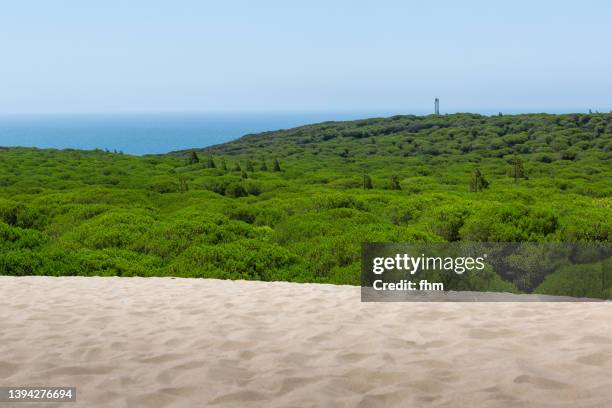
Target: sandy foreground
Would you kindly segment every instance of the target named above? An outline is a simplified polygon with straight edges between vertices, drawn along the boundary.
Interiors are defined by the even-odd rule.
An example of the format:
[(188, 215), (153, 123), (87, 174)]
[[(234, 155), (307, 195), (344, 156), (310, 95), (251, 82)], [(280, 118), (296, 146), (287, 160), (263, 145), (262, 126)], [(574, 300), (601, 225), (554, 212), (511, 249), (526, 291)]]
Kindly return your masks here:
[(11, 406), (122, 407), (578, 407), (612, 407), (612, 303), (360, 303), (360, 288), (328, 285), (160, 278), (102, 278), (0, 277), (0, 386), (77, 386), (77, 402), (62, 404), (15, 404)]

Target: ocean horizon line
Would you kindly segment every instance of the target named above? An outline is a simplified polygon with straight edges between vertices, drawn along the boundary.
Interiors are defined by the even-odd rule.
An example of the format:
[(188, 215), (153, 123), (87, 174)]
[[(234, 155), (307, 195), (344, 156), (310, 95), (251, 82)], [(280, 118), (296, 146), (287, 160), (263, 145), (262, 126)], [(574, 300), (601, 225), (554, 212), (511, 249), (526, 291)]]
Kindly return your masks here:
[[(315, 109), (308, 108), (300, 109), (235, 109), (167, 110), (158, 110), (154, 109), (144, 110), (74, 111), (32, 111), (0, 112), (0, 118), (47, 116), (114, 116), (159, 115), (233, 115), (237, 114), (254, 115), (272, 115), (285, 114), (289, 115), (300, 114), (361, 114), (368, 115), (373, 114), (396, 115), (420, 115), (435, 114), (433, 105), (427, 108), (419, 107), (359, 108), (337, 108)], [(446, 108), (442, 107), (440, 114), (458, 114), (463, 113), (478, 114), (486, 116), (496, 115), (500, 112), (508, 115), (532, 114), (576, 114), (592, 112), (607, 113), (612, 112), (612, 106), (604, 108), (596, 107), (516, 107), (480, 108), (476, 107), (464, 108), (452, 106)]]

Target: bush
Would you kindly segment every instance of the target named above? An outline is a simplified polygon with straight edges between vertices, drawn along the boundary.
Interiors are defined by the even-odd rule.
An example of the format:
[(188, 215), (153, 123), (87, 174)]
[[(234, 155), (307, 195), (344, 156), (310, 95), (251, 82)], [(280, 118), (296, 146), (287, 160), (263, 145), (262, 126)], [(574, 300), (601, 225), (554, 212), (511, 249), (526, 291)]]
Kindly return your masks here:
[(2, 221), (9, 225), (24, 228), (28, 228), (40, 226), (41, 213), (35, 209), (24, 204), (0, 198), (0, 221)]
[(181, 190), (180, 184), (178, 179), (168, 176), (160, 176), (152, 178), (148, 185), (148, 189), (161, 194), (170, 193), (180, 192)]
[(211, 246), (195, 246), (188, 249), (169, 266), (169, 272), (176, 276), (188, 276), (231, 279), (272, 280), (276, 271), (289, 266), (297, 262), (298, 258), (285, 249), (277, 245), (253, 240), (244, 239), (230, 243)]
[(571, 296), (576, 297), (608, 299), (612, 296), (612, 259), (608, 258), (606, 261), (602, 262), (587, 264), (582, 264), (567, 266), (547, 276), (541, 284), (536, 288), (534, 292), (539, 294)]
[(62, 241), (66, 246), (76, 248), (84, 247), (93, 249), (116, 248), (128, 248), (142, 238), (145, 234), (155, 223), (155, 219), (145, 212), (113, 211), (109, 211), (83, 223), (63, 237)]
[(440, 207), (434, 210), (431, 222), (431, 228), (433, 232), (450, 242), (457, 241), (460, 239), (460, 230), (463, 226), (466, 219), (470, 213), (467, 209), (461, 206), (453, 205), (446, 206)]
[(241, 183), (233, 182), (228, 185), (225, 190), (225, 194), (229, 197), (236, 198), (249, 196), (247, 191)]

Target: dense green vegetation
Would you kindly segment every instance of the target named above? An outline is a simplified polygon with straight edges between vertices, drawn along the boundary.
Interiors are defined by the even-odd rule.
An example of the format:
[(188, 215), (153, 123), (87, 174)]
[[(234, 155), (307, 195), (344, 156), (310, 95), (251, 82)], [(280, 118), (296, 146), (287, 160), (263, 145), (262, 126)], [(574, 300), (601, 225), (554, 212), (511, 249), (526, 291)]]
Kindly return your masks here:
[[(612, 114), (485, 116), (470, 114), (418, 116), (402, 116), (346, 122), (331, 122), (247, 136), (233, 142), (204, 149), (158, 156), (137, 157), (101, 151), (14, 149), (0, 149), (0, 274), (99, 275), (159, 275), (304, 281), (358, 284), (361, 241), (435, 242), (440, 241), (612, 241)], [(567, 283), (568, 272), (547, 279), (538, 290), (551, 294)]]

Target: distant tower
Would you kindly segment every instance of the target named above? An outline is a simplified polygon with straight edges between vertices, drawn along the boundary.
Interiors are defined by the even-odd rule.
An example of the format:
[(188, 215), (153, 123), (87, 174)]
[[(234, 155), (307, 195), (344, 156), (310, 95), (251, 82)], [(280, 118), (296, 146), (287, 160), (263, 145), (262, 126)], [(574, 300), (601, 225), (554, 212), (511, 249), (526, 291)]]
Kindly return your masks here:
[(435, 114), (438, 115), (439, 115), (439, 98), (436, 97), (435, 100)]

